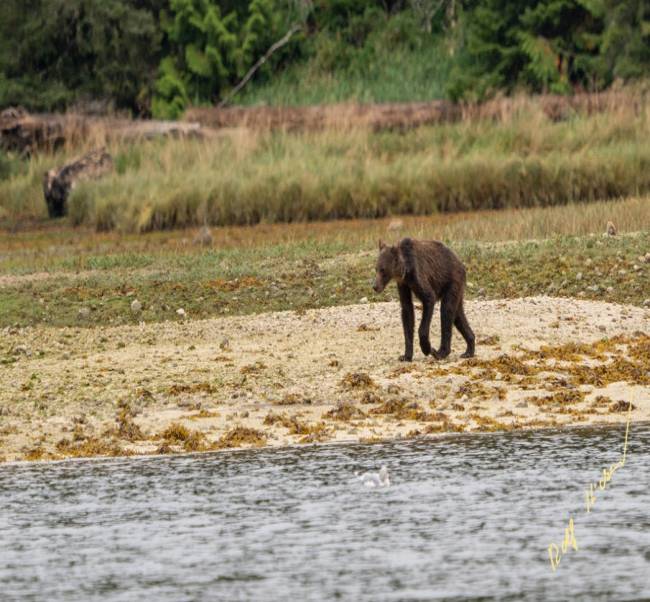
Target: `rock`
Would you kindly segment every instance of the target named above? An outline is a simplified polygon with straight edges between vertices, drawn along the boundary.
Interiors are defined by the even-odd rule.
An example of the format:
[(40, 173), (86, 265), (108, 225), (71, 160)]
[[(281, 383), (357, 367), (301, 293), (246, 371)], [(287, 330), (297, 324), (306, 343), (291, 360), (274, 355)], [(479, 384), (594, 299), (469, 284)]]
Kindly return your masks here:
[(193, 244), (201, 246), (211, 246), (213, 242), (213, 238), (210, 229), (207, 225), (204, 225), (194, 238), (193, 240)]
[(360, 303), (364, 303), (362, 304), (368, 303), (368, 299), (367, 297), (363, 297), (360, 299)]
[(612, 221), (608, 221), (607, 223), (606, 230), (606, 235), (609, 236), (615, 236), (617, 235), (617, 231), (616, 227)]
[(186, 313), (184, 309), (182, 308), (178, 308), (176, 312), (179, 317), (184, 318), (186, 315)]
[(90, 308), (86, 307), (81, 307), (78, 311), (78, 318), (84, 320), (89, 318), (91, 313)]
[(403, 221), (398, 219), (396, 220), (392, 220), (389, 224), (387, 228), (388, 232), (393, 232), (401, 230), (403, 227)]
[(49, 218), (61, 217), (67, 214), (67, 198), (78, 182), (97, 179), (113, 170), (113, 163), (111, 155), (104, 149), (98, 149), (76, 159), (57, 169), (53, 169), (45, 173), (43, 181), (43, 191), (48, 210)]
[(137, 314), (139, 314), (142, 310), (142, 304), (137, 300), (139, 299), (135, 299), (131, 304), (131, 309), (132, 313)]

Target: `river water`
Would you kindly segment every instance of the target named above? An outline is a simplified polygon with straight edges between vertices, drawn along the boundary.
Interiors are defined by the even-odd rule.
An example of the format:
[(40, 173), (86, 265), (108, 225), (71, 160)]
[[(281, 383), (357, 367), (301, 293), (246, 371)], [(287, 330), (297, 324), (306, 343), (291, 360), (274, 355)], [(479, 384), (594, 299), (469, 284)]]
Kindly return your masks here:
[[(233, 452), (188, 456), (0, 465), (0, 600), (135, 600), (139, 601), (224, 600), (619, 600), (650, 599), (650, 425), (631, 425), (626, 464), (616, 472), (590, 513), (586, 513), (584, 489), (622, 455), (625, 427), (479, 435), (456, 435), (433, 440), (414, 440), (372, 445), (345, 445)], [(553, 573), (547, 549), (551, 541), (560, 545), (571, 516), (578, 550), (569, 549)], [(378, 470), (383, 463), (388, 467), (392, 481), (389, 488), (369, 489), (353, 478), (355, 471)]]

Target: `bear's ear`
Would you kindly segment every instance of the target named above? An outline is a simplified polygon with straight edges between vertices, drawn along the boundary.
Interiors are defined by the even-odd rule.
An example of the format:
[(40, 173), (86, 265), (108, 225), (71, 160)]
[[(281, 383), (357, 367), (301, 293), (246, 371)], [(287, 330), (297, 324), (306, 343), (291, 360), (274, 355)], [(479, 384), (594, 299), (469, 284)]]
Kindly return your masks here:
[(378, 246), (380, 251), (384, 249), (386, 246), (386, 244), (380, 239), (378, 243)]

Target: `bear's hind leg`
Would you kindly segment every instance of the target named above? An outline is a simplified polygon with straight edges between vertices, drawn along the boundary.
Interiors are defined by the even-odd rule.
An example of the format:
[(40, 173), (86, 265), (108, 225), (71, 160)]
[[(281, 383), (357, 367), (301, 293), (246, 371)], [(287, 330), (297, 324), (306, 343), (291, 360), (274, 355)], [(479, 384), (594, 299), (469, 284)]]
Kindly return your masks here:
[(475, 337), (466, 317), (462, 300), (457, 312), (454, 324), (465, 340), (467, 344), (467, 350), (460, 356), (463, 358), (469, 358), (474, 356), (475, 352)]
[(450, 354), (451, 350), (452, 327), (454, 323), (458, 306), (458, 298), (452, 291), (448, 291), (444, 296), (441, 305), (441, 341), (439, 350), (433, 353), (437, 359), (444, 359)]

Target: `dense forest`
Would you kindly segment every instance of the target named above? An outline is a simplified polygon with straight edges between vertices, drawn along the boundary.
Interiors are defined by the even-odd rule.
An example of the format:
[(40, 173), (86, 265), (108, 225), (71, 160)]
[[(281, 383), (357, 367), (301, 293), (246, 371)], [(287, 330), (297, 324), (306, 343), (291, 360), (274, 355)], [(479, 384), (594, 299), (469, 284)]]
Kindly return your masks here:
[[(138, 116), (178, 117), (187, 106), (230, 101), (239, 103), (302, 104), (348, 100), (373, 101), (424, 100), (442, 98), (474, 100), (515, 91), (568, 93), (577, 90), (601, 90), (617, 82), (642, 78), (650, 75), (650, 2), (644, 0), (220, 0), (3, 0), (0, 4), (0, 106), (21, 105), (32, 110), (49, 111), (73, 108), (102, 111), (122, 109)], [(249, 84), (233, 97), (234, 88), (272, 46), (277, 48), (253, 75)]]

